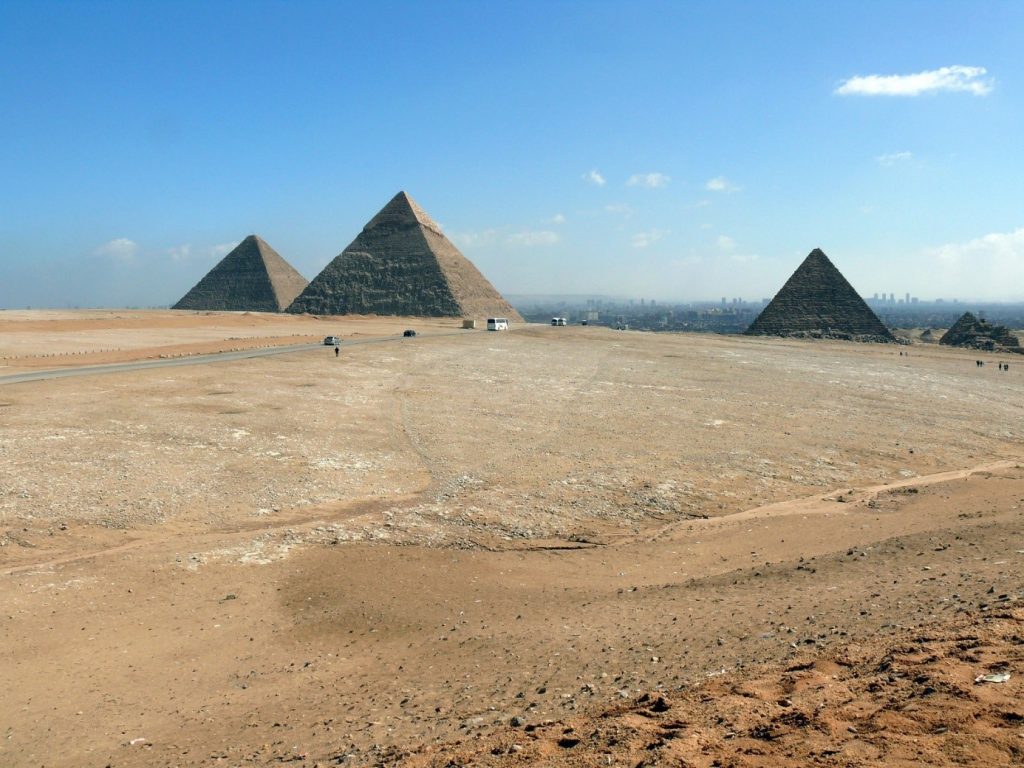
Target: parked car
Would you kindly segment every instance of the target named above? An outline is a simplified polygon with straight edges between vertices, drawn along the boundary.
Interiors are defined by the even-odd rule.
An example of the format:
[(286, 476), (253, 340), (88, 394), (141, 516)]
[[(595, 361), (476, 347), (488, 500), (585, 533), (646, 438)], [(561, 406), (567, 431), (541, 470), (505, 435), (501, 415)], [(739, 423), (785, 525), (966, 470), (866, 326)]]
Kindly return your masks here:
[(411, 329), (406, 329), (403, 333), (404, 338), (405, 337), (415, 337), (417, 334), (415, 330)]
[(334, 336), (328, 336), (324, 338), (323, 344), (327, 346), (336, 346), (340, 344), (340, 337)]

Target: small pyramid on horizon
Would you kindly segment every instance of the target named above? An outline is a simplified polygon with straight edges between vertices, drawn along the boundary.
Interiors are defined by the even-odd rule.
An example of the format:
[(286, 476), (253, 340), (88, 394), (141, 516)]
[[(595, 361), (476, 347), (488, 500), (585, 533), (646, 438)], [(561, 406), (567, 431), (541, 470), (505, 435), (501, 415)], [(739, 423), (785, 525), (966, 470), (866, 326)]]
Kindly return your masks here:
[(744, 333), (750, 335), (801, 336), (887, 342), (896, 341), (891, 333), (823, 252), (816, 247), (806, 258)]
[(381, 315), (472, 318), (500, 316), (515, 320), (523, 319), (468, 259), (450, 242), (441, 229), (405, 191), (397, 193), (366, 225), (357, 237), (316, 276), (287, 309), (291, 313), (308, 313), (316, 315), (370, 314)]
[(306, 286), (309, 282), (257, 235), (249, 235), (205, 275), (172, 309), (219, 311), (247, 311), (282, 312)]
[(993, 325), (969, 312), (965, 312), (947, 332), (939, 339), (939, 344), (943, 345), (988, 350), (1007, 350), (1020, 351), (1020, 345), (1018, 337), (1012, 334), (1005, 326)]

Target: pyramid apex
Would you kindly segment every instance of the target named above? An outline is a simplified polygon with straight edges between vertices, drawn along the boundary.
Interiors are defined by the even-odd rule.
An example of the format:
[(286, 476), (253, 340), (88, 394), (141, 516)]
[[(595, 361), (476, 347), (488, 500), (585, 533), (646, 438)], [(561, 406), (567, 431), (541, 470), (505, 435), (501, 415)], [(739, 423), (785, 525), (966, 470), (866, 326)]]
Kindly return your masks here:
[(877, 341), (892, 341), (894, 337), (820, 248), (814, 248), (793, 273), (773, 299), (755, 319), (745, 333), (749, 335), (779, 335), (784, 336), (803, 335), (828, 338), (854, 338)]
[(290, 313), (335, 314), (368, 314), (446, 317), (468, 317), (505, 316), (518, 320), (522, 318), (444, 234), (442, 230), (405, 190), (401, 190), (367, 223), (353, 242), (323, 269), (287, 309)]
[(309, 283), (267, 243), (253, 232), (244, 238), (172, 308), (176, 309), (281, 312)]
[(386, 222), (390, 224), (400, 221), (417, 224), (432, 230), (440, 235), (442, 232), (441, 228), (406, 191), (400, 190), (370, 221), (364, 229), (370, 229)]

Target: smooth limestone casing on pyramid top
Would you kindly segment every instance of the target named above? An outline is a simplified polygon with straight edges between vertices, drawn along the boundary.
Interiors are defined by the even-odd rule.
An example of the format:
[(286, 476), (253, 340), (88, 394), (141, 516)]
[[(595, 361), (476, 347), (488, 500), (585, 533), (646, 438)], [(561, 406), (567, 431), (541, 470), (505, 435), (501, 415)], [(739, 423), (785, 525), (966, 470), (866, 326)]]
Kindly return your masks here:
[(470, 317), (504, 316), (514, 320), (523, 319), (477, 269), (448, 239), (423, 209), (404, 192), (399, 192), (364, 228), (351, 244), (322, 270), (288, 308), (287, 312), (326, 315), (355, 314), (448, 317)]

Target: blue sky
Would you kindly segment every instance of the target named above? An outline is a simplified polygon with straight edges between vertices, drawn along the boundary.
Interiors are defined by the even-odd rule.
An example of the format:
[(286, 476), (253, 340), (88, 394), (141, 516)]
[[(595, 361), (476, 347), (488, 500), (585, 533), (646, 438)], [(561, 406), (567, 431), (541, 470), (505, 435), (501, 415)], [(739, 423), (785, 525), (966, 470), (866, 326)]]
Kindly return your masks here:
[(48, 2), (0, 1), (0, 306), (156, 306), (174, 303), (242, 237), (256, 232), (311, 279), (400, 188), (412, 194), (499, 290), (508, 293), (599, 293), (666, 300), (772, 296), (811, 248), (822, 247), (859, 291), (992, 300), (1024, 300), (1024, 53), (1024, 4), (1011, 2), (689, 3), (637, 2)]

